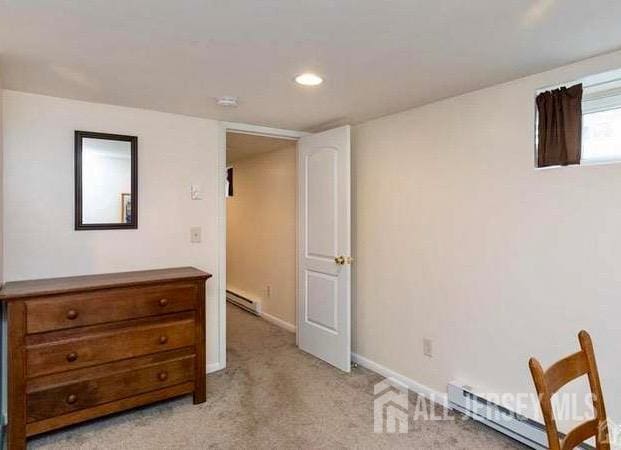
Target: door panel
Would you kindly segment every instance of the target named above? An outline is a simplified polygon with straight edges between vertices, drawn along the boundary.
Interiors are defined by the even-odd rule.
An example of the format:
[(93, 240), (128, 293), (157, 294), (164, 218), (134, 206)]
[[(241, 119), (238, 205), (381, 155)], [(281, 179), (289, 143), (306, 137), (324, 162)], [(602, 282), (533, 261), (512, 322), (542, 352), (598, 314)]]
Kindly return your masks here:
[(351, 279), (350, 252), (351, 248), (350, 189), (350, 127), (346, 126), (301, 138), (298, 144), (299, 158), (299, 281), (298, 342), (301, 349), (314, 355), (345, 371), (350, 371), (351, 335), (350, 301)]
[(338, 332), (338, 277), (317, 272), (307, 271), (307, 290), (306, 297), (313, 300), (306, 303), (306, 321), (320, 327), (333, 332)]
[(308, 191), (307, 212), (307, 222), (308, 220), (306, 254), (310, 257), (327, 259), (332, 262), (337, 251), (336, 233), (337, 221), (336, 201), (337, 193), (337, 172), (333, 169), (337, 168), (338, 149), (331, 147), (319, 147), (306, 155), (307, 179), (306, 187)]

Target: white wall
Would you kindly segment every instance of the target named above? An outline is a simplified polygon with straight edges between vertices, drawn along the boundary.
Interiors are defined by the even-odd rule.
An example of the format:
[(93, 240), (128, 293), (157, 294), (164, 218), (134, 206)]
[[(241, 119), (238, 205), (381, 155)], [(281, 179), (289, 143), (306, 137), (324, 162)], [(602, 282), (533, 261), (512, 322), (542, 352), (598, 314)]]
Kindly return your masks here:
[[(578, 349), (577, 334), (581, 328), (592, 332), (610, 417), (621, 422), (621, 265), (621, 164), (534, 170), (534, 97), (536, 89), (621, 67), (621, 53), (615, 53), (362, 124), (353, 129), (354, 254), (356, 258), (354, 302), (354, 352), (444, 393), (448, 382), (457, 378), (489, 392), (535, 392), (526, 361), (534, 354), (547, 364)], [(434, 358), (423, 356), (422, 337), (433, 338)]]
[[(5, 90), (3, 102), (5, 166), (4, 170), (5, 258), (5, 277), (7, 281), (24, 279), (192, 265), (215, 275), (207, 284), (207, 362), (212, 365), (218, 361), (218, 304), (216, 296), (218, 279), (217, 192), (217, 163), (218, 123), (214, 121), (164, 113), (63, 99)], [(74, 231), (74, 197), (73, 150), (74, 130), (96, 131), (138, 136), (139, 229), (133, 230)], [(203, 243), (190, 244), (190, 230), (191, 226), (201, 226)], [(200, 185), (203, 191), (203, 201), (190, 200), (191, 183)]]
[(3, 169), (4, 153), (3, 148), (4, 138), (3, 140), (4, 132), (4, 121), (2, 104), (5, 93), (2, 86), (2, 75), (0, 71), (0, 287), (4, 281), (4, 271), (3, 248), (4, 239), (3, 234), (4, 219), (3, 206)]
[[(296, 247), (297, 147), (295, 142), (289, 147), (236, 161), (230, 164), (234, 169), (234, 195), (227, 198), (227, 288), (242, 295), (261, 300), (262, 311), (295, 327), (296, 321)], [(269, 284), (270, 296), (266, 295)]]
[[(7, 400), (6, 396), (7, 388), (7, 378), (6, 369), (7, 365), (6, 352), (4, 346), (7, 337), (6, 322), (4, 307), (0, 307), (0, 418), (0, 447), (2, 447), (4, 437), (3, 420), (7, 413)], [(3, 172), (2, 168), (3, 160), (3, 110), (2, 106), (4, 92), (2, 86), (2, 75), (0, 71), (0, 286), (4, 283), (3, 262), (3, 201), (2, 197), (3, 183)]]

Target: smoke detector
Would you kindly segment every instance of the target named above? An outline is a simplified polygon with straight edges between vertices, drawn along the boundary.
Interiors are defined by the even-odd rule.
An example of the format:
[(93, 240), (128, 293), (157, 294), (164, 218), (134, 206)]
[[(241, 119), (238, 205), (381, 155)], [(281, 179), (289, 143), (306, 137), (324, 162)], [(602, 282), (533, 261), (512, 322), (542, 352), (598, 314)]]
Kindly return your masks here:
[(216, 102), (218, 106), (225, 107), (237, 107), (238, 105), (238, 101), (237, 97), (233, 96), (224, 96), (216, 98)]

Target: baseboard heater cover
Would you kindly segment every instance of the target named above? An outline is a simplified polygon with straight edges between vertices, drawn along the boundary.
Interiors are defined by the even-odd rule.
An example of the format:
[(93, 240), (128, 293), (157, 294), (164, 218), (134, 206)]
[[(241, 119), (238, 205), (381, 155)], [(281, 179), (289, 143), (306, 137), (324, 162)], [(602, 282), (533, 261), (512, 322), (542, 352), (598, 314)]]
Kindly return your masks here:
[[(448, 397), (449, 407), (502, 433), (534, 449), (543, 450), (548, 449), (548, 441), (544, 425), (527, 417), (518, 414), (501, 405), (494, 403), (475, 393), (473, 389), (468, 385), (457, 382), (451, 382), (448, 386)], [(591, 450), (595, 448), (587, 444), (583, 444), (577, 448)]]
[(226, 293), (226, 297), (227, 301), (255, 315), (260, 316), (261, 313), (260, 302), (255, 300), (248, 299), (248, 298), (227, 289)]

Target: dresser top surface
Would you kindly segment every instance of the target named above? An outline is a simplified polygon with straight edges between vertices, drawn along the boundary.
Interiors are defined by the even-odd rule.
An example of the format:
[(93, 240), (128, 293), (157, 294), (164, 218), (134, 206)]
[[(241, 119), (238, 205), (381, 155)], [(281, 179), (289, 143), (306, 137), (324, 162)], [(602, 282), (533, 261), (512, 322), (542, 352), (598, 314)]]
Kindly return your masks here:
[(165, 282), (179, 281), (193, 279), (201, 279), (206, 280), (213, 275), (192, 267), (173, 268), (113, 273), (43, 279), (7, 282), (0, 291), (0, 302), (4, 302), (22, 298), (95, 290), (109, 288), (135, 286)]

